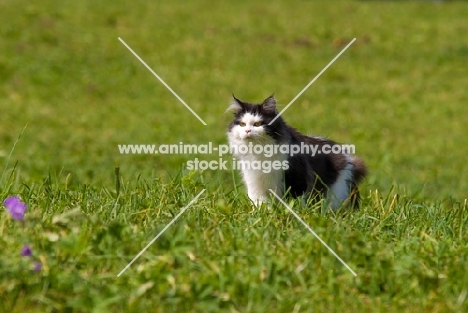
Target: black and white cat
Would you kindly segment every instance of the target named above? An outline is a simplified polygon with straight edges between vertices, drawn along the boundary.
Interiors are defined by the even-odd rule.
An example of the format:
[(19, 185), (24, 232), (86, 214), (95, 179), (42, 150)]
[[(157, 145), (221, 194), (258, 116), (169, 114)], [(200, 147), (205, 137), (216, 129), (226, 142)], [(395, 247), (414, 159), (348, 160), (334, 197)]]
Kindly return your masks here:
[[(270, 189), (281, 197), (288, 190), (293, 197), (323, 195), (334, 210), (344, 203), (351, 203), (354, 207), (358, 207), (359, 197), (357, 186), (360, 181), (365, 177), (367, 170), (362, 160), (354, 156), (343, 153), (322, 153), (330, 150), (336, 143), (328, 139), (303, 135), (285, 123), (281, 116), (277, 117), (276, 101), (272, 95), (259, 104), (252, 104), (243, 102), (233, 96), (233, 101), (228, 110), (234, 112), (234, 119), (230, 124), (227, 132), (231, 150), (236, 158), (243, 161), (242, 176), (247, 188), (249, 198), (257, 205), (266, 202), (271, 198)], [(253, 153), (253, 151), (260, 151), (262, 147), (273, 146), (285, 148), (303, 145), (314, 146), (316, 152), (313, 156), (310, 149), (306, 154), (303, 150), (293, 155), (283, 149), (276, 149), (275, 153)], [(274, 161), (278, 166), (268, 172), (257, 167), (251, 167), (248, 163), (266, 164), (270, 166)], [(246, 145), (252, 147), (260, 144), (260, 149), (246, 149)]]

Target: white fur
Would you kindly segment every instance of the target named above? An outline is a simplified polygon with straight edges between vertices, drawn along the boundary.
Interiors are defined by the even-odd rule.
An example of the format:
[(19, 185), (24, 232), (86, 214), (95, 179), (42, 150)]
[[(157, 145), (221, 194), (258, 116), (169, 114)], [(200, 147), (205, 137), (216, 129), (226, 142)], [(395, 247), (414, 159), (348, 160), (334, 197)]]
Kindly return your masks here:
[[(268, 173), (265, 173), (261, 170), (247, 168), (242, 170), (243, 178), (246, 184), (249, 198), (253, 201), (255, 205), (260, 205), (265, 202), (267, 202), (270, 197), (270, 193), (269, 189), (272, 189), (280, 198), (284, 192), (284, 170), (272, 170)], [(276, 159), (282, 161), (282, 159), (271, 157), (270, 158), (264, 157), (257, 157), (256, 155), (251, 157), (243, 158), (244, 161), (273, 161)]]
[[(276, 170), (272, 169), (268, 174), (259, 169), (243, 168), (242, 173), (243, 179), (246, 185), (249, 197), (255, 205), (260, 205), (265, 202), (270, 198), (270, 194), (269, 189), (271, 189), (281, 197), (284, 191), (284, 170)], [(254, 123), (261, 122), (261, 116), (247, 113), (242, 117), (241, 122), (245, 123), (245, 126), (235, 125), (228, 134), (228, 136), (231, 147), (243, 145), (247, 145), (251, 142), (254, 145), (272, 145), (277, 144), (271, 137), (266, 134), (263, 126), (254, 126)], [(247, 153), (243, 154), (235, 152), (234, 156), (242, 161), (248, 162), (259, 161), (263, 164), (264, 161), (272, 162), (277, 160), (281, 162), (287, 160), (287, 155), (279, 154), (273, 154), (270, 158), (263, 154)]]
[(353, 179), (353, 174), (354, 166), (351, 162), (351, 157), (346, 154), (347, 163), (346, 167), (339, 172), (339, 176), (335, 182), (331, 187), (328, 194), (328, 200), (332, 207), (334, 209), (338, 208), (350, 195), (351, 183)]

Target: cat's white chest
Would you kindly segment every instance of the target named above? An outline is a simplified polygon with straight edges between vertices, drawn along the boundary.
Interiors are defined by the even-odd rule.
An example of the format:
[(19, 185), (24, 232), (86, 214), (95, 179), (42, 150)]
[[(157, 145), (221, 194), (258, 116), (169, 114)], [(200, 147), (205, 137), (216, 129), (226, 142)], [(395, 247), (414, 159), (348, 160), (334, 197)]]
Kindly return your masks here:
[[(274, 191), (277, 195), (281, 197), (284, 192), (284, 170), (281, 169), (277, 170), (272, 170), (266, 174), (262, 168), (262, 170), (254, 169), (243, 169), (242, 174), (247, 187), (249, 197), (256, 205), (260, 205), (262, 203), (267, 202), (270, 197), (270, 189)], [(271, 166), (263, 164), (263, 168), (268, 168)], [(274, 161), (282, 162), (283, 160), (278, 158)], [(273, 160), (266, 160), (263, 162), (270, 162)]]
[[(280, 198), (284, 192), (284, 168), (287, 167), (287, 155), (279, 153), (274, 154), (262, 153), (255, 153), (262, 150), (263, 145), (253, 144), (250, 150), (248, 145), (244, 141), (230, 140), (231, 149), (234, 153), (236, 169), (241, 171), (243, 179), (248, 191), (248, 195), (255, 205), (259, 205), (267, 201), (271, 197), (269, 189), (273, 190)], [(267, 143), (269, 145), (278, 145), (272, 141)], [(248, 149), (247, 153), (242, 152)], [(244, 150), (240, 147), (243, 146)]]

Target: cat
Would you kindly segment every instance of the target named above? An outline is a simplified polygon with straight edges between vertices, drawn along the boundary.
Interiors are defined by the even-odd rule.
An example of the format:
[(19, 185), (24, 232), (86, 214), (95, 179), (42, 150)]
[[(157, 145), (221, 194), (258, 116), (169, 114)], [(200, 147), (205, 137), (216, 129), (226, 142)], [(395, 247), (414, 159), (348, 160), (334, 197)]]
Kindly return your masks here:
[[(234, 157), (242, 161), (241, 171), (250, 200), (257, 206), (269, 201), (272, 189), (280, 198), (287, 192), (294, 197), (324, 197), (329, 205), (334, 210), (344, 204), (358, 208), (360, 200), (358, 189), (358, 184), (367, 175), (367, 170), (363, 161), (356, 156), (344, 153), (327, 153), (336, 143), (325, 138), (303, 135), (288, 125), (278, 113), (276, 99), (272, 96), (268, 97), (260, 104), (253, 104), (244, 102), (233, 96), (232, 102), (227, 111), (234, 112), (234, 119), (228, 126), (227, 134), (231, 151)], [(292, 154), (293, 147), (315, 147), (316, 153), (312, 154), (313, 149)], [(271, 170), (272, 163), (277, 165), (272, 170), (268, 171), (259, 166), (267, 164)], [(263, 147), (266, 152), (268, 146), (270, 152), (275, 147), (274, 153), (258, 153)], [(289, 152), (280, 148), (290, 148)], [(256, 163), (256, 167), (248, 166)], [(255, 148), (247, 150), (249, 146)]]

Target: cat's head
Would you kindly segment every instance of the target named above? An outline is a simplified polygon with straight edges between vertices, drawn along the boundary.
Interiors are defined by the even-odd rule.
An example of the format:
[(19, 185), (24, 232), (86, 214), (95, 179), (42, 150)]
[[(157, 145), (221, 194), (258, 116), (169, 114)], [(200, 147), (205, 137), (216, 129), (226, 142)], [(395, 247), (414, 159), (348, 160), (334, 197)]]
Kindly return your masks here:
[[(251, 104), (242, 101), (233, 96), (232, 102), (227, 111), (234, 112), (234, 119), (230, 124), (228, 128), (229, 139), (238, 141), (258, 143), (265, 143), (270, 142), (272, 138), (277, 142), (281, 140), (284, 123), (281, 117), (276, 118), (278, 114), (275, 97), (271, 96), (267, 98), (260, 104)], [(270, 126), (269, 123), (274, 120), (274, 121)]]

